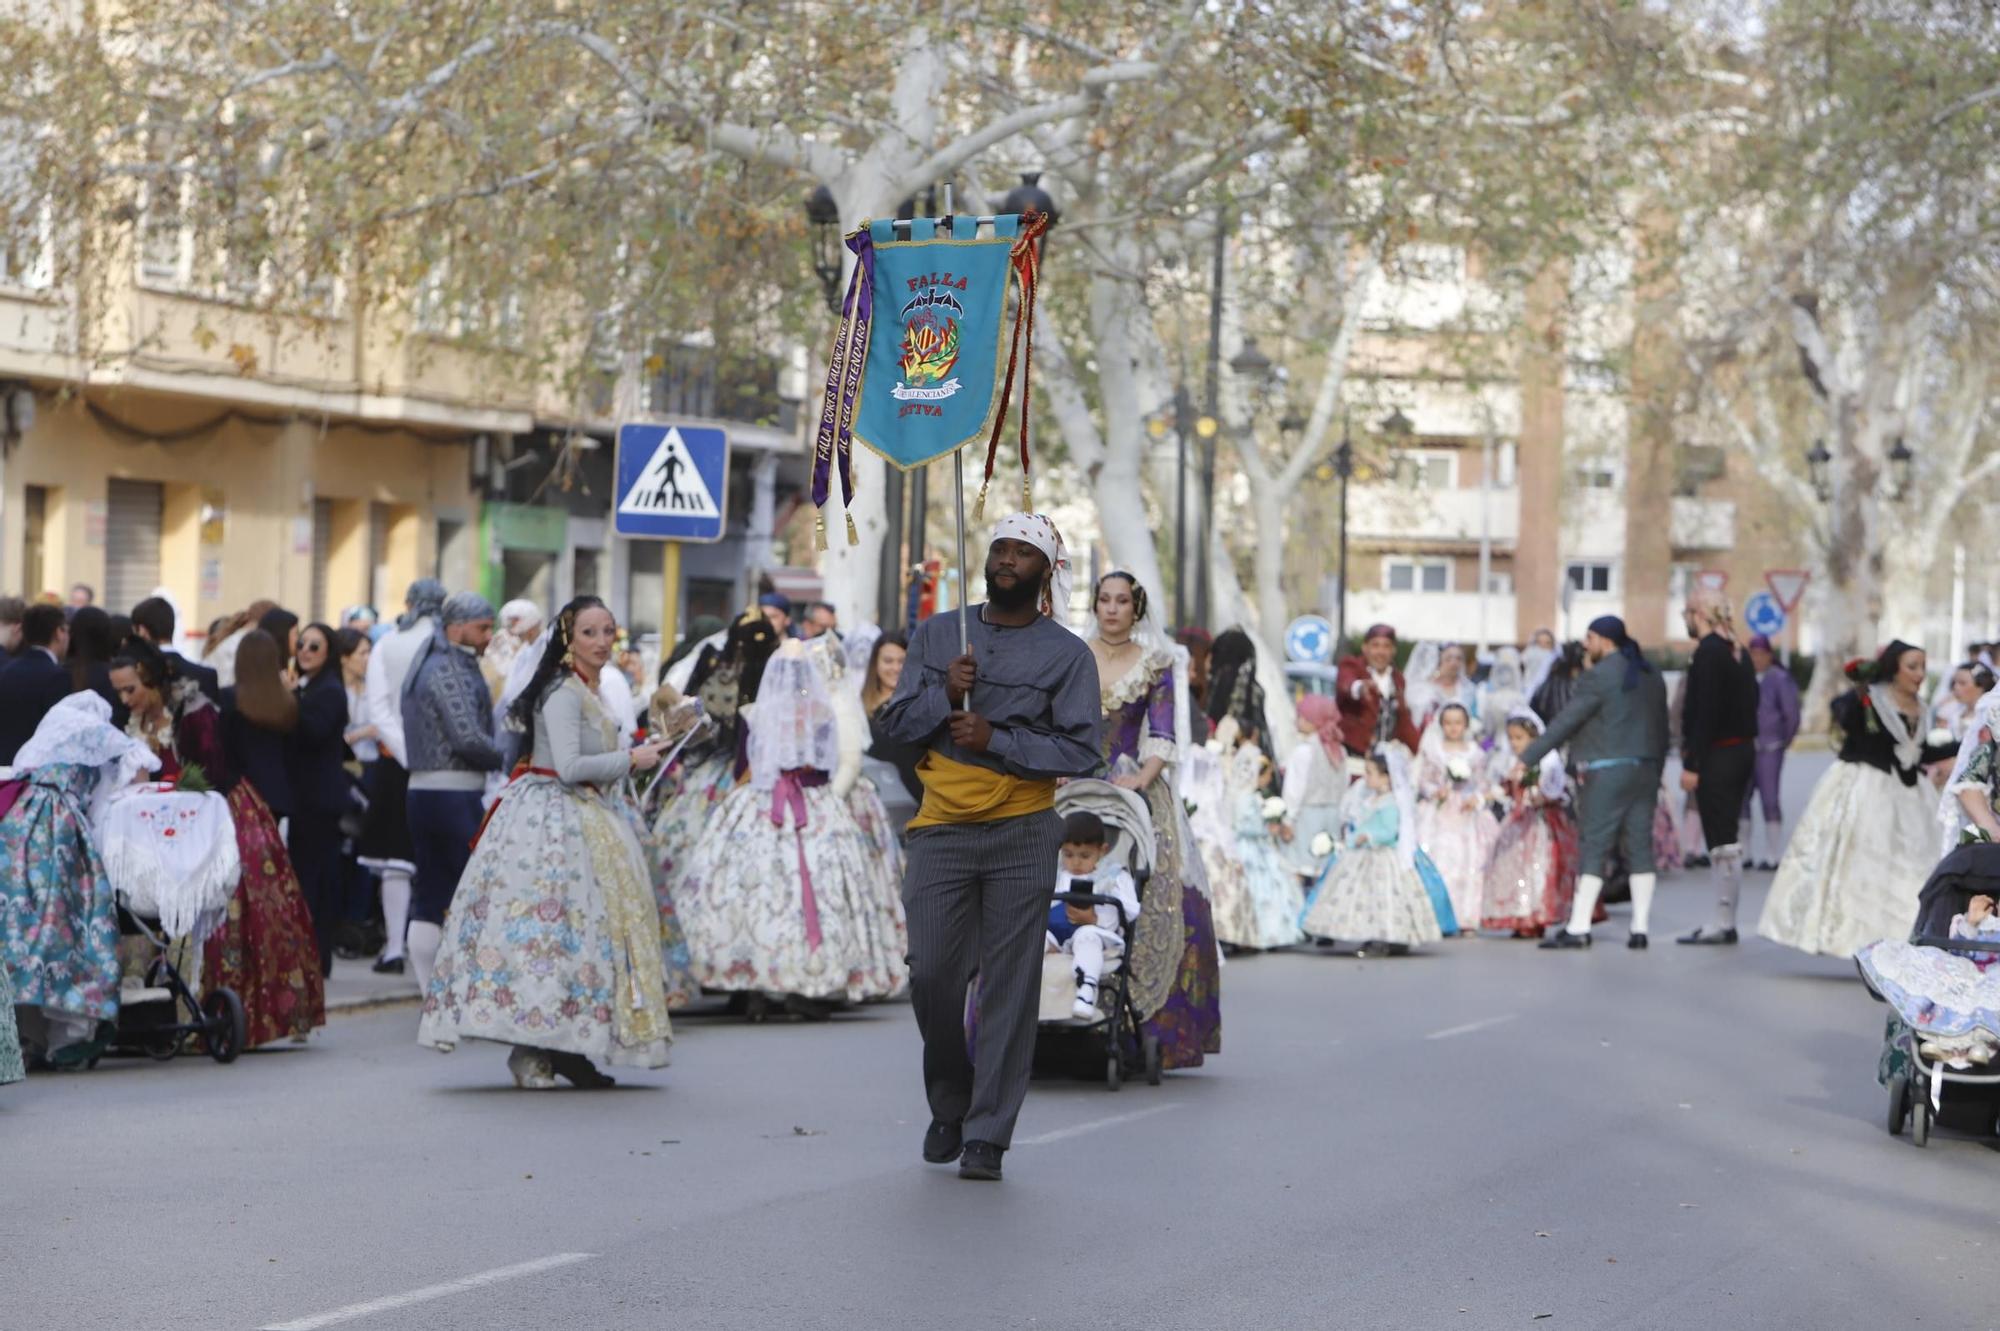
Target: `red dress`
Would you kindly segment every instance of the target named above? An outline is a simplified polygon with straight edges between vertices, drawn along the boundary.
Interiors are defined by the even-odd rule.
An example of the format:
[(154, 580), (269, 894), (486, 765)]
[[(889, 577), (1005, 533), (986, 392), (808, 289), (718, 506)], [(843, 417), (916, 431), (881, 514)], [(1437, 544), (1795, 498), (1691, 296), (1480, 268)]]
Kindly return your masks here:
[(325, 1024), (324, 984), (310, 914), (274, 816), (250, 781), (232, 776), (224, 751), (219, 712), (204, 700), (194, 704), (175, 721), (173, 752), (163, 755), (162, 779), (176, 777), (184, 765), (200, 765), (211, 787), (226, 794), (235, 828), (242, 876), (221, 928), (205, 943), (202, 977), (205, 987), (227, 986), (236, 991), (245, 1008), (250, 1047), (288, 1036), (303, 1037), (311, 1028)]

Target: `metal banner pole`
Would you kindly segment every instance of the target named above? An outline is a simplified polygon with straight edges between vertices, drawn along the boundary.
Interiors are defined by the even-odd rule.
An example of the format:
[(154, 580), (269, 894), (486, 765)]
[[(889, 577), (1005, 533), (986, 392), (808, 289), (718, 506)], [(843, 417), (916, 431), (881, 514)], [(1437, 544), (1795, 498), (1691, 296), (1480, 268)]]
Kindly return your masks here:
[[(954, 468), (954, 494), (955, 504), (960, 610), (959, 620), (961, 655), (969, 653), (969, 628), (968, 615), (970, 583), (966, 551), (967, 546), (964, 495), (965, 484), (963, 461), (963, 447), (953, 452)], [(949, 231), (953, 214), (953, 186), (947, 182), (943, 187), (945, 224)]]

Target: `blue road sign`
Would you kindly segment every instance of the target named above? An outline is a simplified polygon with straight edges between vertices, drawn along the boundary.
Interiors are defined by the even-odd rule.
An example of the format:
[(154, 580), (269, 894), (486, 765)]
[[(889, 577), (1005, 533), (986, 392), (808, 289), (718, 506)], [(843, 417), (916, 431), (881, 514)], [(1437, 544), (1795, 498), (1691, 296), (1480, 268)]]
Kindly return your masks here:
[(1775, 638), (1787, 625), (1787, 616), (1774, 595), (1767, 591), (1759, 591), (1746, 600), (1743, 611), (1744, 623), (1753, 633)]
[(727, 509), (728, 443), (725, 431), (716, 428), (649, 424), (621, 425), (617, 435), (615, 530), (619, 535), (702, 543), (718, 541), (723, 535)]
[(1334, 649), (1334, 628), (1327, 619), (1318, 615), (1304, 615), (1291, 622), (1285, 633), (1285, 646), (1288, 657), (1294, 662), (1323, 664), (1331, 660)]

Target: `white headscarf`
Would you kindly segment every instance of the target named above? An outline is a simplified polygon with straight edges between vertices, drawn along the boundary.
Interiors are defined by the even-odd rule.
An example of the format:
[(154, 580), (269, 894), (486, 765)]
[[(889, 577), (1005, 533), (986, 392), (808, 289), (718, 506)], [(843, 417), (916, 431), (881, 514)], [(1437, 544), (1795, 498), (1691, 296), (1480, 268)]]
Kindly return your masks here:
[(1524, 685), (1521, 654), (1510, 645), (1499, 650), (1487, 677), (1481, 708), (1482, 714), (1495, 718), (1509, 718), (1528, 701), (1530, 691)]
[(1003, 517), (995, 526), (990, 540), (1012, 539), (1026, 542), (1041, 551), (1049, 562), (1052, 577), (1042, 611), (1061, 624), (1068, 625), (1073, 585), (1073, 571), (1062, 536), (1052, 520), (1043, 514), (1017, 513)]
[(90, 817), (94, 822), (113, 793), (134, 780), (140, 773), (157, 771), (162, 763), (146, 744), (110, 724), (111, 706), (99, 695), (88, 690), (64, 696), (44, 717), (29, 740), (18, 750), (13, 765), (16, 772), (56, 764), (74, 764), (97, 769), (99, 775), (91, 796)]
[(1973, 720), (1965, 731), (1951, 775), (1943, 789), (1937, 815), (1943, 834), (1939, 856), (1947, 855), (1957, 846), (1964, 830), (1974, 824), (1959, 802), (1960, 792), (1969, 789), (1979, 791), (1984, 798), (1987, 793), (1983, 784), (1967, 780), (1966, 774), (1973, 758), (1983, 743), (1982, 734), (1990, 738), (2000, 738), (2000, 688), (1982, 696), (1975, 706)]
[[(497, 630), (483, 655), (485, 664), (503, 681), (508, 679), (510, 666), (532, 643), (545, 621), (542, 610), (533, 602), (523, 599), (514, 599), (502, 606), (497, 617)], [(528, 653), (536, 657), (540, 653)]]

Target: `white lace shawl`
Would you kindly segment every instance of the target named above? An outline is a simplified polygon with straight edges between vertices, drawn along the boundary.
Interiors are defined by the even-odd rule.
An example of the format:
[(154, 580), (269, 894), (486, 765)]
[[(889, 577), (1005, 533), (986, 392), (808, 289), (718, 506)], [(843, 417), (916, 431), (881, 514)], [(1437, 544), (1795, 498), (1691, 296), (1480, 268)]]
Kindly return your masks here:
[(142, 772), (158, 771), (162, 762), (149, 746), (110, 724), (111, 705), (95, 692), (85, 691), (67, 695), (46, 714), (31, 738), (18, 750), (13, 765), (16, 772), (53, 764), (69, 763), (97, 769), (98, 775), (91, 797), (89, 816), (95, 822), (114, 793), (131, 782)]
[(1968, 769), (1982, 743), (1982, 736), (2000, 737), (2000, 688), (1983, 696), (1976, 705), (1971, 723), (1966, 727), (1952, 772), (1943, 789), (1937, 815), (1943, 833), (1940, 849), (1941, 858), (1957, 846), (1965, 829), (1974, 825), (1960, 801), (1960, 794), (1967, 789), (1978, 791), (1983, 798), (1990, 797), (1985, 784), (1967, 779)]

